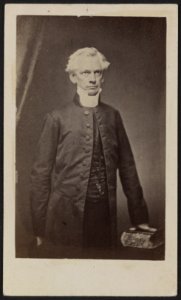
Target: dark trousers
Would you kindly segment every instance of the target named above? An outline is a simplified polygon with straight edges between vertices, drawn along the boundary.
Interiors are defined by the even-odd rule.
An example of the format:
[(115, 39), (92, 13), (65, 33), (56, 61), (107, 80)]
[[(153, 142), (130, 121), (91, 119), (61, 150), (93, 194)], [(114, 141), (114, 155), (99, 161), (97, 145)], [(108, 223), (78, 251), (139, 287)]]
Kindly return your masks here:
[(83, 246), (86, 247), (107, 247), (111, 246), (111, 238), (110, 221), (109, 210), (108, 201), (107, 197), (103, 199), (94, 200), (88, 197), (86, 200), (84, 216), (84, 225), (83, 242)]

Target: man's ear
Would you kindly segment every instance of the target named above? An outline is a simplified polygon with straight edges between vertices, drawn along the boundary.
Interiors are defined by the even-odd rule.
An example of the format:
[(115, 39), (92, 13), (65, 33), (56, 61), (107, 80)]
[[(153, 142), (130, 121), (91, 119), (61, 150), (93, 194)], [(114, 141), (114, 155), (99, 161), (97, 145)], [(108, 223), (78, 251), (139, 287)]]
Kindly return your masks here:
[(102, 74), (101, 83), (104, 83), (104, 71), (102, 71)]
[(74, 84), (78, 83), (77, 82), (76, 74), (74, 73), (70, 73), (69, 75), (70, 81)]

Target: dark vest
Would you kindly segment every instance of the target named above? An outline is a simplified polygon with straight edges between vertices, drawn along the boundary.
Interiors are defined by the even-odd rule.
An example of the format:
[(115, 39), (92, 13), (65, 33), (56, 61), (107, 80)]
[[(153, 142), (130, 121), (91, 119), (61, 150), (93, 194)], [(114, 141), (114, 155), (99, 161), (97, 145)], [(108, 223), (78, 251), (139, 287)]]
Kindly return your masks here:
[(85, 204), (84, 221), (84, 246), (89, 247), (101, 247), (109, 246), (111, 242), (109, 210), (108, 195), (107, 183), (106, 168), (104, 156), (101, 139), (98, 127), (95, 116), (93, 111), (93, 151), (90, 171), (90, 175), (88, 184), (87, 195)]

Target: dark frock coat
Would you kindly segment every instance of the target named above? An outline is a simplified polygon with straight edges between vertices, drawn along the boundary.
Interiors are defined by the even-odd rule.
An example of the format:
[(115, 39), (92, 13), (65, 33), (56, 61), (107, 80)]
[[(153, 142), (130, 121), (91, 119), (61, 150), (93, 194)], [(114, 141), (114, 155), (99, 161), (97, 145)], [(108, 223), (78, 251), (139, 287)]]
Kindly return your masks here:
[[(54, 111), (46, 116), (38, 146), (38, 149), (31, 175), (31, 203), (33, 227), (35, 235), (47, 238), (56, 243), (61, 243), (67, 245), (82, 245), (84, 214), (84, 210), (90, 171), (93, 146), (93, 116), (89, 108), (82, 107), (79, 103), (79, 98), (76, 93), (74, 100), (59, 110)], [(128, 208), (132, 224), (135, 225), (148, 222), (148, 213), (142, 190), (136, 169), (135, 163), (130, 145), (120, 114), (117, 110), (99, 100), (99, 105), (94, 110), (100, 133), (105, 160), (107, 177), (108, 196), (110, 216), (112, 245), (116, 243), (117, 231), (116, 191), (117, 179), (117, 169), (118, 169), (124, 192), (128, 201)]]

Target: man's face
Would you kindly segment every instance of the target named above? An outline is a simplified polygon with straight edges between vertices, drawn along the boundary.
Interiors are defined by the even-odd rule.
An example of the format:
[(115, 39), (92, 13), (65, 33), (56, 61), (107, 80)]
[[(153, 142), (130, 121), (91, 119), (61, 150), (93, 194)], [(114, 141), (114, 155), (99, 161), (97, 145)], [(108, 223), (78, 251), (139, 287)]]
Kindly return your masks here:
[(102, 75), (102, 71), (100, 62), (98, 57), (96, 56), (87, 56), (89, 57), (85, 57), (79, 58), (78, 63), (79, 66), (77, 70), (74, 74), (74, 82), (81, 88), (85, 91), (86, 91), (88, 95), (92, 95), (92, 96), (97, 94), (101, 86), (103, 80)]

